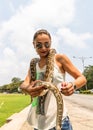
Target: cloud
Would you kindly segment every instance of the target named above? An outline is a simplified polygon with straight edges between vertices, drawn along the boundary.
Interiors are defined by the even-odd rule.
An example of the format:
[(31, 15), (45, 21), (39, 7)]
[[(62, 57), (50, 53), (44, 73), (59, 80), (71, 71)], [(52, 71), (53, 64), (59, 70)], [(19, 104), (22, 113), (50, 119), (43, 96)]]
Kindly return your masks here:
[(33, 21), (37, 27), (37, 23), (40, 24), (44, 24), (48, 26), (52, 26), (56, 27), (63, 26), (69, 24), (71, 23), (69, 22), (72, 22), (74, 15), (75, 12), (74, 3), (75, 5), (74, 0), (68, 1), (70, 0), (50, 0), (52, 1), (48, 0), (47, 1), (41, 0), (36, 0), (32, 5), (28, 7), (28, 10), (31, 10), (31, 19), (32, 17), (31, 22), (33, 19)]
[(93, 35), (90, 33), (86, 33), (80, 34), (72, 32), (69, 28), (64, 27), (64, 28), (58, 30), (57, 34), (61, 37), (62, 37), (62, 38), (64, 42), (64, 44), (68, 44), (70, 46), (83, 49), (88, 47), (87, 43), (86, 45), (86, 40), (90, 39), (91, 37), (93, 40)]
[(3, 54), (4, 52), (4, 55), (6, 58), (11, 57), (11, 60), (14, 60), (16, 56), (16, 55), (13, 50), (7, 47), (6, 49), (5, 47)]

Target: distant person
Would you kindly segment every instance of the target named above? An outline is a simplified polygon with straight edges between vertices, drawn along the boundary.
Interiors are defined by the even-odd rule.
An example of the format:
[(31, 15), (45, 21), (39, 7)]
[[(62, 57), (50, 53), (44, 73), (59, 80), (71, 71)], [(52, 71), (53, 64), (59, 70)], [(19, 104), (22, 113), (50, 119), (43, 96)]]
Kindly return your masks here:
[[(46, 81), (47, 79), (47, 73), (49, 70), (49, 74), (52, 70), (53, 68), (52, 76), (49, 77), (50, 81), (48, 82), (51, 82), (58, 87), (62, 94), (66, 96), (69, 96), (73, 94), (75, 90), (80, 88), (84, 85), (86, 84), (86, 79), (72, 63), (68, 57), (64, 54), (59, 54), (55, 53), (53, 56), (49, 57), (51, 50), (51, 46), (52, 42), (50, 33), (46, 30), (45, 29), (41, 29), (36, 32), (33, 37), (33, 45), (36, 51), (39, 56), (39, 59), (37, 59), (36, 64), (34, 67), (30, 64), (30, 69), (29, 67), (28, 73), (24, 81), (21, 85), (20, 87), (22, 90), (27, 92), (33, 99), (30, 112), (29, 113), (28, 117), (28, 121), (30, 124), (34, 129), (35, 130), (56, 130), (55, 125), (56, 127), (56, 119), (57, 109), (56, 100), (53, 94), (50, 90), (44, 95), (40, 95), (44, 90), (45, 89), (43, 85), (37, 85), (35, 88), (35, 84), (39, 81), (37, 80)], [(64, 130), (72, 130), (72, 126), (68, 115), (67, 110), (65, 106), (65, 101), (63, 107), (62, 127), (61, 129)], [(68, 82), (65, 81), (65, 78), (66, 72), (70, 74), (74, 79), (74, 81)], [(51, 58), (54, 61), (52, 62), (51, 63)]]

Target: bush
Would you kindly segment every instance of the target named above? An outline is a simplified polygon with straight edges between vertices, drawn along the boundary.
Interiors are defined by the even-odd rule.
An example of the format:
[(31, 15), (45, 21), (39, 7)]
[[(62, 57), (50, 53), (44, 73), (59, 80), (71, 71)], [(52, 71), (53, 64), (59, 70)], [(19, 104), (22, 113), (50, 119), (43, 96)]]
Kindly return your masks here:
[(88, 90), (83, 90), (85, 91), (81, 90), (80, 89), (80, 93), (85, 94), (90, 94), (92, 93)]

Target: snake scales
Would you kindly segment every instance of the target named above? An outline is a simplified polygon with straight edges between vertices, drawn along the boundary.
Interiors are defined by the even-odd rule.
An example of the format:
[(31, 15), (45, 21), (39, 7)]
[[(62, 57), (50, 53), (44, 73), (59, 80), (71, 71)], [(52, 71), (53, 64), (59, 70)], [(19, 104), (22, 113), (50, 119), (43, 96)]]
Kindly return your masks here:
[[(52, 81), (54, 66), (54, 57), (55, 53), (56, 53), (54, 49), (51, 49), (48, 55), (47, 59), (46, 70), (44, 78), (44, 81), (40, 81), (39, 80), (38, 85), (44, 85), (46, 89), (42, 92), (40, 96), (42, 95), (46, 95), (44, 94), (49, 90), (53, 93), (56, 99), (57, 105), (57, 109), (56, 124), (56, 130), (61, 130), (61, 125), (63, 113), (63, 102), (62, 95), (58, 88), (56, 87), (58, 86), (56, 86), (51, 83)], [(36, 79), (36, 62), (39, 62), (39, 59), (35, 58), (33, 59), (32, 59), (30, 64), (31, 76), (31, 81), (35, 81)]]

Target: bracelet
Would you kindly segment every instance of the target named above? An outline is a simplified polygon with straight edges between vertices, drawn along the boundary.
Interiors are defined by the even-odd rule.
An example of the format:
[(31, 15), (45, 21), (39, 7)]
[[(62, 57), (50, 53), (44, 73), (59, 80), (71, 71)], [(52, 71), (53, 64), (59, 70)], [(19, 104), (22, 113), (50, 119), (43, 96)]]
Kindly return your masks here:
[(72, 84), (72, 86), (74, 89), (75, 91), (77, 88), (77, 86), (72, 82), (68, 82)]

